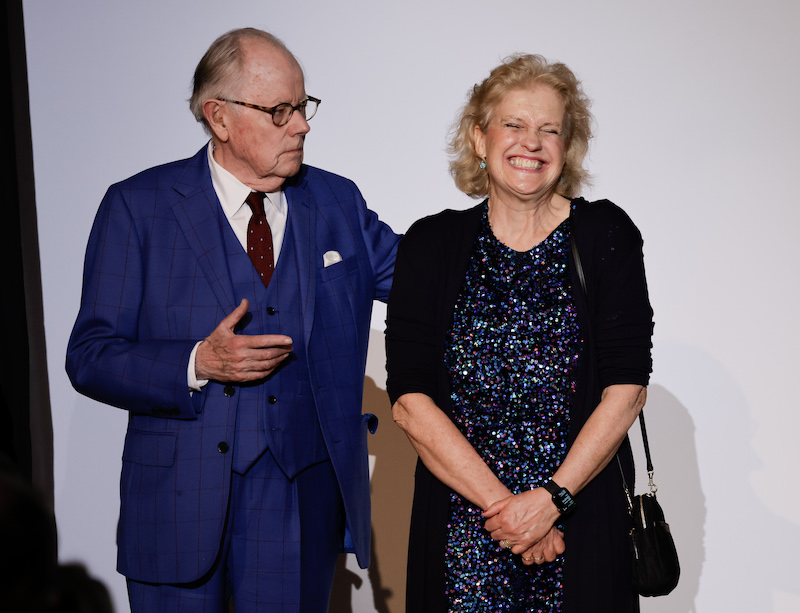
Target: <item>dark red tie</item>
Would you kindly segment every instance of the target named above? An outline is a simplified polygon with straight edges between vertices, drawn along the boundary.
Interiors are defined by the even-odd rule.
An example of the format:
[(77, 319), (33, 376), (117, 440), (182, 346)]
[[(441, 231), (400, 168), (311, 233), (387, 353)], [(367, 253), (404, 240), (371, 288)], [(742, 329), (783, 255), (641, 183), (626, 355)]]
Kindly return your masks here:
[(250, 258), (260, 276), (265, 287), (268, 285), (274, 270), (273, 244), (271, 230), (265, 215), (263, 201), (265, 196), (264, 192), (251, 192), (246, 201), (253, 213), (248, 224), (247, 239), (247, 251)]

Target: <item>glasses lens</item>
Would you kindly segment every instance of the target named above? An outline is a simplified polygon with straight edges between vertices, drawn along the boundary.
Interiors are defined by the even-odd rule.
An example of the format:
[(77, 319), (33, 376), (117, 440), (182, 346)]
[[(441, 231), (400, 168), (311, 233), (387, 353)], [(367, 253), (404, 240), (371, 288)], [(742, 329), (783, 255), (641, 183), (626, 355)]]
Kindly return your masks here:
[(307, 121), (313, 118), (317, 111), (318, 107), (318, 102), (314, 99), (307, 99), (305, 102), (304, 112), (304, 116)]
[(283, 126), (290, 120), (293, 110), (291, 105), (287, 103), (283, 103), (276, 106), (273, 111), (272, 114), (273, 123), (277, 126)]

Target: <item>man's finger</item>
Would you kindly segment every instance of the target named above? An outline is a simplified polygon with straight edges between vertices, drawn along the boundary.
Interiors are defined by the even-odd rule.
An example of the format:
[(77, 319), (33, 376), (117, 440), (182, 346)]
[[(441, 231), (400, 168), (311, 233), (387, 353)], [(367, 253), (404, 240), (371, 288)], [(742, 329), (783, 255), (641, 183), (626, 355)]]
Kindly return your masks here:
[(264, 335), (258, 335), (250, 336), (249, 338), (254, 348), (264, 349), (273, 348), (277, 350), (291, 350), (293, 341), (291, 338), (285, 335), (273, 334), (266, 334)]
[(238, 306), (222, 320), (221, 325), (232, 331), (233, 331), (235, 327), (247, 313), (249, 309), (249, 301), (243, 298)]

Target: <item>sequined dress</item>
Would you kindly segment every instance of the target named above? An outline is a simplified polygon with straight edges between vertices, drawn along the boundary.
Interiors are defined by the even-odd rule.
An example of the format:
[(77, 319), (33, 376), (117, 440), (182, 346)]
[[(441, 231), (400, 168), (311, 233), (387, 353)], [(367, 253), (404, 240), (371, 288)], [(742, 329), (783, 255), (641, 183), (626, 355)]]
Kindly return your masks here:
[[(445, 360), (450, 378), (453, 416), (461, 431), (504, 484), (516, 494), (548, 481), (566, 454), (570, 403), (575, 387), (574, 367), (582, 348), (576, 311), (571, 297), (567, 255), (569, 248), (568, 222), (562, 223), (548, 238), (528, 252), (517, 252), (500, 243), (492, 234), (486, 208), (446, 343)], [(446, 589), (450, 612), (561, 612), (563, 600), (563, 556), (551, 564), (524, 566), (519, 556), (501, 548), (484, 529), (480, 509), (452, 491), (448, 524)]]

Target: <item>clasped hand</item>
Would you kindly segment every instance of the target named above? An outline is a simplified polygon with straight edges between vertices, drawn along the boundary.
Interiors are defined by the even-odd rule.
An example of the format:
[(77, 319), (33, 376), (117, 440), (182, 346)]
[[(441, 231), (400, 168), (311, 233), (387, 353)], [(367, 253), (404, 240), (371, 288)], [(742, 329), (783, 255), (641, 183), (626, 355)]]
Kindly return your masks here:
[(560, 515), (553, 502), (550, 494), (540, 487), (532, 490), (513, 495), (492, 504), (482, 515), (486, 518), (485, 529), (490, 532), (493, 539), (502, 543), (506, 541), (511, 545), (511, 552), (522, 556), (523, 563), (527, 565), (551, 562), (566, 549), (562, 532), (554, 525)]
[(195, 359), (195, 370), (198, 380), (207, 379), (222, 382), (245, 382), (261, 379), (271, 374), (292, 351), (292, 339), (284, 335), (247, 335), (235, 333), (235, 328), (248, 311), (249, 303), (244, 298), (238, 307), (221, 321), (217, 327), (198, 347)]

